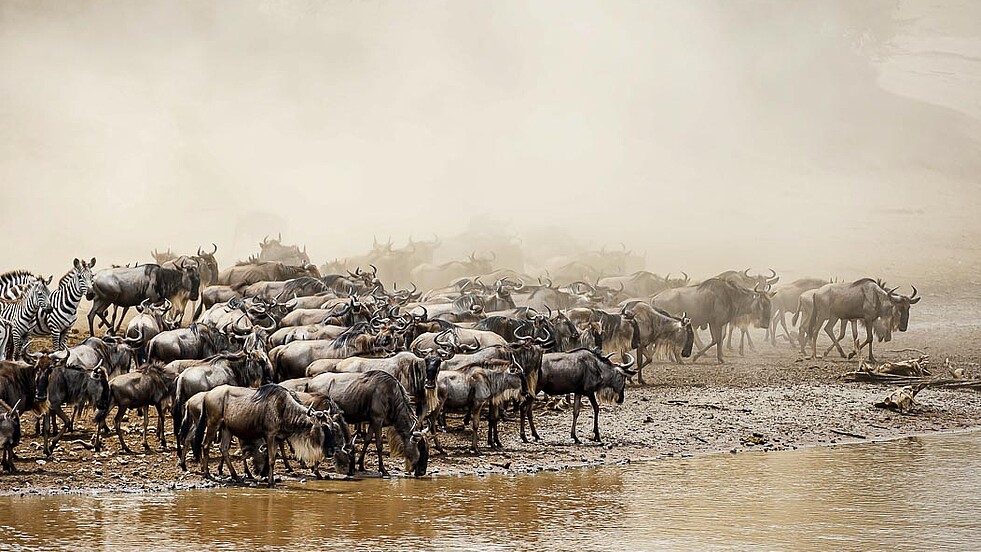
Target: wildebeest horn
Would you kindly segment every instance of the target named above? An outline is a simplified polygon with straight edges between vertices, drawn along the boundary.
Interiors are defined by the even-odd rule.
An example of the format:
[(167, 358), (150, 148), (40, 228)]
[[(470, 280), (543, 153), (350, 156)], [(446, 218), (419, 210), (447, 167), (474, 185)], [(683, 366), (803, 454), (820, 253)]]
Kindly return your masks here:
[(377, 268), (375, 265), (371, 264), (368, 265), (372, 268), (372, 277), (376, 276), (377, 272)]
[(669, 273), (664, 277), (664, 281), (666, 282), (669, 282), (670, 280), (671, 273)]
[(547, 315), (549, 319), (552, 318), (552, 310), (548, 304), (544, 304), (544, 305), (548, 312), (548, 315)]
[(624, 363), (612, 363), (616, 366), (621, 369), (625, 370), (634, 364), (635, 360), (628, 351), (622, 354), (629, 360)]
[(18, 409), (19, 405), (22, 401), (23, 399), (21, 398), (17, 400), (17, 401), (11, 409), (11, 412), (14, 413), (19, 414)]
[(742, 273), (745, 277), (750, 278), (752, 277), (749, 274), (750, 268), (746, 268)]
[(448, 329), (443, 331), (436, 335), (434, 339), (434, 343), (444, 346), (453, 347), (453, 342), (441, 341), (441, 337), (445, 336), (451, 333), (451, 329)]
[(147, 303), (149, 302), (149, 298), (145, 298), (143, 301), (142, 300), (137, 308), (137, 310), (141, 313), (145, 311), (147, 307)]
[[(424, 311), (422, 315), (418, 317), (421, 320), (425, 321), (428, 317), (428, 311), (424, 305), (418, 305), (418, 308), (420, 308)], [(412, 316), (415, 317), (414, 313)]]
[(682, 273), (684, 275), (684, 279), (685, 283), (688, 283), (690, 280), (690, 278), (683, 270)]
[(515, 339), (523, 342), (534, 338), (530, 335), (520, 335), (519, 333), (523, 327), (529, 326), (527, 322), (523, 322), (519, 327), (515, 329), (514, 334)]
[(777, 277), (777, 273), (771, 268), (768, 269), (771, 273), (772, 274), (768, 277), (767, 278), (768, 281), (776, 279), (778, 279)]
[(551, 342), (552, 336), (547, 327), (542, 326), (544, 327), (540, 328), (545, 332), (545, 338), (536, 338), (535, 341), (540, 344), (545, 344)]
[(540, 313), (534, 308), (530, 306), (526, 308), (526, 314), (525, 318), (528, 319), (534, 319), (539, 317)]
[(129, 345), (137, 345), (142, 344), (144, 338), (144, 334), (142, 326), (136, 326), (139, 333), (138, 337), (133, 338), (126, 336), (122, 337), (124, 342)]

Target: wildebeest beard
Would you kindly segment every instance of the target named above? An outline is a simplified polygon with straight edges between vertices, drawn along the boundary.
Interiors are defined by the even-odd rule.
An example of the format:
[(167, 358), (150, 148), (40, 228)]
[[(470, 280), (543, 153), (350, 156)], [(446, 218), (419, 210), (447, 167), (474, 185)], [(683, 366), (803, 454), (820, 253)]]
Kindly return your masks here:
[(605, 386), (597, 390), (595, 394), (597, 401), (602, 404), (620, 404), (622, 395), (613, 388)]

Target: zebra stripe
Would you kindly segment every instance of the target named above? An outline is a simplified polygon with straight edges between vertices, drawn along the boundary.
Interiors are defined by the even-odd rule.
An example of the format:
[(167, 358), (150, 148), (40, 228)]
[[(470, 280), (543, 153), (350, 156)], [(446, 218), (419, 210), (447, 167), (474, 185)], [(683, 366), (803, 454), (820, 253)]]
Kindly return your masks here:
[(18, 358), (26, 347), (26, 342), (23, 341), (29, 334), (39, 312), (46, 306), (48, 297), (50, 293), (45, 282), (37, 279), (22, 295), (18, 302), (7, 304), (0, 304), (0, 318), (9, 323), (9, 335), (4, 346), (4, 352), (6, 352), (8, 345), (12, 343), (11, 358)]
[(0, 302), (8, 303), (17, 301), (30, 284), (38, 280), (37, 276), (25, 270), (17, 270), (0, 274)]
[(63, 276), (59, 282), (58, 287), (48, 298), (46, 308), (37, 312), (36, 319), (31, 331), (31, 335), (40, 336), (50, 336), (55, 350), (64, 349), (67, 336), (77, 317), (77, 310), (82, 298), (91, 289), (93, 276), (89, 265), (84, 261), (77, 261), (75, 267)]

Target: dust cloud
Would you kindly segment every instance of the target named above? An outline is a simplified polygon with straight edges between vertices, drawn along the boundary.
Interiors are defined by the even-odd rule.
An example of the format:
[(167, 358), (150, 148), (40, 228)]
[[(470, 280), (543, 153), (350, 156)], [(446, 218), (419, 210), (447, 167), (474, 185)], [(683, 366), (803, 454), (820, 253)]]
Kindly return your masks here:
[(813, 1), (586, 2), (106, 1), (3, 0), (0, 14), (0, 270), (19, 268), (62, 274), (75, 256), (97, 256), (101, 265), (149, 260), (149, 249), (170, 247), (183, 253), (216, 241), (223, 265), (257, 251), (262, 236), (282, 232), (284, 242), (305, 244), (314, 262), (362, 253), (378, 240), (462, 236), (487, 235), (522, 236), (524, 247), (538, 255), (621, 244), (646, 256), (649, 270), (701, 273), (749, 266), (820, 276), (972, 274), (978, 264), (981, 150), (981, 7), (977, 2)]

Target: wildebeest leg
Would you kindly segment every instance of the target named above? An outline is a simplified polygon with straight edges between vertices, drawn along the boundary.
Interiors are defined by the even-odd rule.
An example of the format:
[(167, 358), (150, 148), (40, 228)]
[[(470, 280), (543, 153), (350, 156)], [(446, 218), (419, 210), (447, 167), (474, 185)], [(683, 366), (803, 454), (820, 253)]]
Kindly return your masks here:
[[(121, 428), (121, 423), (127, 409), (117, 404), (117, 412), (114, 418), (115, 426), (115, 430), (123, 450), (128, 453), (133, 452), (128, 447), (125, 442)], [(145, 438), (145, 431), (144, 433), (144, 440)]]
[(725, 330), (727, 335), (726, 342), (726, 350), (732, 351), (733, 349), (732, 344), (733, 324), (728, 323)]
[(740, 346), (742, 350), (742, 337), (745, 337), (751, 351), (754, 352), (756, 351), (755, 346), (751, 338), (751, 335), (748, 328), (741, 328), (742, 334)]
[(590, 439), (599, 442), (600, 440), (600, 435), (598, 425), (599, 406), (594, 393), (587, 394), (587, 397), (591, 404), (593, 411), (593, 419), (594, 423), (593, 428), (593, 437)]
[(143, 426), (142, 439), (144, 450), (149, 451), (151, 450), (147, 440), (148, 422), (149, 407), (142, 409)]
[(483, 403), (474, 399), (474, 404), (471, 408), (470, 414), (471, 416), (472, 440), (472, 448), (474, 453), (478, 455), (480, 454), (478, 445), (479, 425), (479, 420), (483, 407)]
[(54, 424), (56, 416), (62, 419), (62, 427), (59, 432), (55, 427), (51, 428), (53, 432), (57, 432), (49, 447), (47, 443), (47, 433), (45, 437), (45, 454), (50, 455), (59, 442), (63, 437), (66, 432), (72, 425), (67, 415), (65, 414), (60, 405), (53, 405), (50, 410), (52, 424)]
[(49, 438), (51, 419), (50, 421), (51, 416), (44, 414), (38, 419), (41, 423), (41, 433), (43, 436), (43, 453), (47, 456), (51, 456), (51, 450), (49, 447)]
[(873, 354), (872, 348), (874, 324), (874, 320), (871, 321), (866, 321), (866, 339), (859, 348), (859, 352), (867, 344), (869, 348), (869, 362), (875, 362), (876, 360)]
[[(291, 473), (294, 471), (288, 461), (288, 455), (283, 447), (289, 444), (279, 440), (278, 444), (282, 458), (285, 470), (289, 473)], [(302, 460), (299, 461), (304, 468)], [(292, 451), (292, 447), (290, 446), (290, 447)]]
[(360, 454), (358, 462), (358, 466), (360, 471), (365, 471), (364, 462), (368, 448), (372, 441), (373, 434), (373, 430), (370, 429), (366, 431), (363, 445), (362, 450)]
[[(646, 349), (646, 345), (642, 346), (638, 345), (636, 349), (637, 367), (638, 383), (641, 385), (647, 385), (643, 378), (643, 366), (647, 365), (643, 362), (644, 356), (644, 352)], [(652, 357), (648, 358), (648, 363), (652, 362)]]
[(693, 363), (697, 361), (700, 357), (712, 347), (716, 345), (717, 351), (718, 363), (724, 363), (722, 356), (722, 345), (724, 326), (710, 326), (709, 328), (712, 339), (709, 344), (698, 351), (692, 359)]
[(155, 405), (158, 416), (157, 427), (157, 435), (159, 439), (161, 445), (161, 449), (165, 450), (167, 446), (166, 443), (164, 425), (164, 408), (162, 404), (159, 403)]
[(237, 472), (235, 470), (229, 454), (230, 444), (231, 446), (232, 434), (227, 428), (223, 428), (221, 434), (219, 449), (222, 457), (222, 461), (228, 468), (230, 477), (234, 480), (238, 480)]
[(831, 317), (828, 321), (824, 328), (825, 333), (830, 337), (833, 343), (827, 349), (823, 354), (824, 358), (834, 348), (836, 348), (842, 358), (847, 358), (838, 340), (834, 334), (834, 327), (838, 320), (837, 318)]
[(577, 444), (581, 443), (577, 435), (576, 430), (577, 422), (581, 405), (581, 395), (577, 392), (574, 397), (573, 404), (573, 419), (571, 432), (571, 436), (574, 442)]
[(382, 454), (382, 434), (381, 436), (382, 425), (380, 421), (378, 422), (373, 422), (371, 428), (372, 432), (374, 436), (377, 455), (379, 471), (384, 477), (389, 475), (384, 466)]
[[(534, 440), (538, 441), (541, 439), (534, 424), (533, 414), (535, 398), (527, 400), (524, 406), (525, 413), (532, 436)], [(522, 417), (521, 424), (521, 436), (523, 441), (527, 442), (527, 439), (524, 433), (524, 417)]]
[[(787, 326), (786, 321), (786, 313), (781, 312), (780, 319), (780, 323), (786, 337), (791, 346), (796, 345), (793, 337), (790, 333)], [(774, 345), (775, 343), (775, 336), (774, 338)]]

